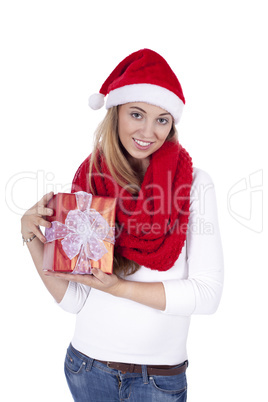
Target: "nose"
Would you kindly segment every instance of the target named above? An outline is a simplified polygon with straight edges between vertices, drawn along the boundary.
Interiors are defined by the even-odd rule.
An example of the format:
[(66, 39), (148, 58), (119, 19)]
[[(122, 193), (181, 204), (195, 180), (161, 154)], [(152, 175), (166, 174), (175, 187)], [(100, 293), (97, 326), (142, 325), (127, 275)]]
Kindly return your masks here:
[(152, 121), (146, 120), (143, 125), (141, 131), (141, 135), (142, 133), (143, 137), (149, 140), (154, 138), (154, 125)]

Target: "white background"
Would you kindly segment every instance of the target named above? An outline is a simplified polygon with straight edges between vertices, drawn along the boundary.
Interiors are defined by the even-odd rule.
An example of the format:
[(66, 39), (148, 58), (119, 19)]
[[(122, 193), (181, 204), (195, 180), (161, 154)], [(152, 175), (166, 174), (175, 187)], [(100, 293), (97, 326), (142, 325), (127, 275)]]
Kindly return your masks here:
[(265, 140), (268, 133), (267, 114), (268, 71), (267, 50), (267, 12), (265, 1), (211, 0), (157, 1), (72, 1), (68, 0), (24, 1), (5, 0), (0, 5), (1, 69), (0, 111), (1, 137), (1, 280), (1, 393), (6, 401), (34, 400), (40, 402), (67, 402), (72, 400), (63, 374), (63, 363), (66, 349), (72, 337), (75, 317), (60, 310), (42, 285), (20, 236), (20, 216), (47, 191), (68, 191), (75, 170), (91, 151), (93, 133), (105, 110), (91, 111), (87, 105), (88, 96), (97, 91), (112, 69), (127, 55), (143, 47), (149, 47), (164, 56), (180, 79), (187, 100), (182, 120), (178, 127), (180, 141), (192, 156), (194, 165), (207, 171), (215, 182), (225, 261), (225, 286), (221, 304), (216, 314), (211, 316), (193, 316), (188, 344), (190, 365), (188, 375), (190, 402), (267, 401), (267, 327), (267, 224), (263, 210), (267, 197), (267, 148)]

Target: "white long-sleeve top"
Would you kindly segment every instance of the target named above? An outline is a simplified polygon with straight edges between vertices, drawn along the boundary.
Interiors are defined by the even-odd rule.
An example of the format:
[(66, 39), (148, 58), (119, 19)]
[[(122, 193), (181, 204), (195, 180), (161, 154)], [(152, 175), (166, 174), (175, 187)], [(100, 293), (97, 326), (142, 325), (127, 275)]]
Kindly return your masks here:
[(71, 281), (62, 300), (59, 304), (64, 310), (77, 315), (75, 331), (71, 342), (75, 348), (86, 355), (99, 360), (152, 365), (174, 365), (187, 360), (186, 344), (191, 314), (211, 314), (216, 311), (221, 297), (223, 281), (223, 256), (217, 214), (215, 191), (213, 183), (209, 175), (202, 170), (194, 168), (192, 185), (190, 197), (190, 214), (186, 242), (178, 259), (173, 267), (167, 271), (163, 272), (152, 270), (143, 266), (134, 274), (125, 278), (130, 281), (151, 282), (161, 282), (165, 285), (166, 307), (165, 311), (157, 310), (127, 299), (116, 297), (106, 293)]

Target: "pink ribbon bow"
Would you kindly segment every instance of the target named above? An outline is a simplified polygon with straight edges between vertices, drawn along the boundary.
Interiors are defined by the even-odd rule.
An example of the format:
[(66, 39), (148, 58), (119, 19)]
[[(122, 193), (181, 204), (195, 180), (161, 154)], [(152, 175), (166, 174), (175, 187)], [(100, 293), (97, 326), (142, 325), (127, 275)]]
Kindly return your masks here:
[(46, 228), (45, 235), (48, 243), (61, 238), (62, 248), (70, 260), (79, 254), (73, 273), (91, 274), (91, 265), (90, 260), (98, 261), (102, 258), (104, 254), (108, 252), (102, 240), (104, 240), (114, 244), (115, 240), (114, 231), (114, 227), (110, 227), (106, 220), (102, 217), (100, 213), (95, 210), (90, 208), (92, 201), (92, 195), (82, 191), (75, 193), (78, 210), (70, 210), (67, 216), (64, 224), (58, 221), (53, 221), (51, 228)]

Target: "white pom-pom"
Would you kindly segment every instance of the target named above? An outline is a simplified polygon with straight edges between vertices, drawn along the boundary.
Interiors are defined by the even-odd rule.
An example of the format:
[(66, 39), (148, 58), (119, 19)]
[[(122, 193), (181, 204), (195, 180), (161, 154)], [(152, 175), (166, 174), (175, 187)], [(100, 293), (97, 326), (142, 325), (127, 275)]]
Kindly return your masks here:
[(104, 105), (104, 100), (105, 96), (103, 94), (97, 93), (92, 95), (91, 95), (88, 101), (88, 105), (94, 110), (97, 110), (103, 107)]

